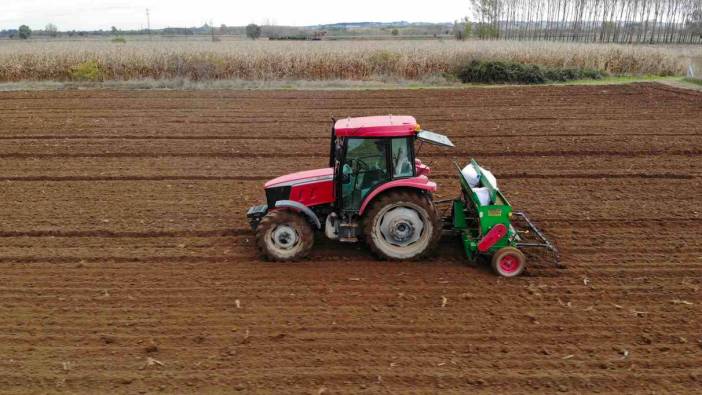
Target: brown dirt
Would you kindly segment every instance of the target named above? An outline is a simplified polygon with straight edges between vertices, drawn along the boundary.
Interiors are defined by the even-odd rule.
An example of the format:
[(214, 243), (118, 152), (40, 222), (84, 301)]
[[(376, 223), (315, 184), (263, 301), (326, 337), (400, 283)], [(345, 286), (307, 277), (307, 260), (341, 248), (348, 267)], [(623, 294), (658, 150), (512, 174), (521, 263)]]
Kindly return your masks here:
[[(702, 94), (654, 84), (620, 86), (532, 87), (502, 89), (304, 92), (65, 91), (0, 93), (0, 265), (0, 392), (175, 392), (350, 393), (445, 392), (522, 393), (526, 392), (691, 393), (702, 384), (702, 220), (701, 211)], [(265, 263), (258, 259), (244, 216), (247, 207), (262, 200), (262, 181), (279, 174), (324, 165), (330, 116), (412, 113), (426, 128), (447, 132), (458, 144), (450, 157), (464, 161), (473, 156), (496, 172), (502, 189), (516, 208), (528, 211), (562, 249), (565, 271), (532, 260), (526, 276), (510, 280), (496, 278), (484, 265), (467, 265), (456, 240), (443, 240), (439, 257), (427, 262), (395, 263), (374, 261), (366, 247), (318, 241), (309, 261), (298, 264)], [(450, 197), (458, 189), (450, 162), (442, 151), (424, 147), (420, 156), (433, 163), (441, 197)]]

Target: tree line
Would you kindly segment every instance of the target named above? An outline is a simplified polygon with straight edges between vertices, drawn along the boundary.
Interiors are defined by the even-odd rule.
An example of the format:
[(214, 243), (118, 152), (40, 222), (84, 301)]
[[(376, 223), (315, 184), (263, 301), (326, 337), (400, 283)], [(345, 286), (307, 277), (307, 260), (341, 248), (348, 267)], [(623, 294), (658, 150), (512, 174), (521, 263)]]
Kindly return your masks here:
[(114, 26), (109, 30), (78, 31), (74, 30), (68, 31), (60, 31), (56, 25), (50, 23), (42, 30), (33, 31), (28, 25), (22, 25), (16, 29), (4, 29), (0, 30), (0, 38), (11, 38), (27, 39), (32, 36), (47, 37), (58, 37), (63, 36), (72, 37), (76, 36), (80, 37), (91, 36), (108, 36), (143, 35), (156, 34), (166, 36), (181, 35), (186, 36), (211, 34), (226, 35), (245, 35), (249, 38), (254, 39), (261, 37), (262, 28), (255, 24), (250, 24), (244, 27), (230, 27), (223, 24), (218, 28), (205, 24), (200, 27), (183, 28), (179, 27), (169, 27), (161, 29), (153, 29), (121, 30)]
[(470, 0), (473, 16), (456, 23), (456, 34), (458, 38), (472, 37), (485, 39), (540, 40), (619, 43), (702, 43), (702, 0)]

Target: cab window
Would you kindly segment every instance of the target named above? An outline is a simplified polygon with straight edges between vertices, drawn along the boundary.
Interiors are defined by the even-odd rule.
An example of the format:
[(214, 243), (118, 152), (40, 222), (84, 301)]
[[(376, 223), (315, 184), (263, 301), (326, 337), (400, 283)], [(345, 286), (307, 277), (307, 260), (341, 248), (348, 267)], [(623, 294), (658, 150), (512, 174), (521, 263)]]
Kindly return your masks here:
[(410, 138), (394, 138), (391, 143), (393, 178), (410, 177), (414, 176), (414, 167), (412, 161), (413, 159), (410, 154), (412, 142)]
[(347, 148), (342, 169), (342, 195), (344, 210), (358, 210), (363, 200), (372, 190), (375, 186), (386, 181), (390, 178), (388, 173), (387, 152), (389, 143), (388, 139), (371, 139), (349, 138), (347, 144)]

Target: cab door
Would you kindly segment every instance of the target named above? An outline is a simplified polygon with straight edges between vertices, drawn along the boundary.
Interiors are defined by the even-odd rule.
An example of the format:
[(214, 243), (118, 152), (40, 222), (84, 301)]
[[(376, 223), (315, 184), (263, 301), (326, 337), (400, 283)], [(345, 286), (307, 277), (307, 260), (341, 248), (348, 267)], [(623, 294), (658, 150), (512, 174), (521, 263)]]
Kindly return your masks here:
[(341, 207), (344, 212), (358, 212), (365, 197), (377, 186), (387, 181), (392, 177), (389, 168), (389, 150), (390, 140), (386, 138), (356, 138), (352, 137), (345, 140), (345, 153), (341, 162), (339, 171), (341, 191)]
[(342, 211), (349, 213), (358, 212), (366, 197), (377, 187), (386, 182), (396, 179), (416, 177), (416, 170), (414, 164), (414, 139), (410, 137), (398, 137), (396, 138), (347, 138), (343, 145), (345, 149), (337, 171), (339, 182), (337, 186), (341, 190), (340, 197)]

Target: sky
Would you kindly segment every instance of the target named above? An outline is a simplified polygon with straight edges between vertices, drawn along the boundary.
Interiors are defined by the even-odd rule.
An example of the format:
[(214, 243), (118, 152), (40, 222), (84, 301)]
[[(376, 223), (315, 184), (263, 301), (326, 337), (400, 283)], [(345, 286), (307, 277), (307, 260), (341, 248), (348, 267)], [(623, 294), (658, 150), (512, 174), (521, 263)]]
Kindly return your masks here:
[(14, 28), (24, 23), (33, 29), (42, 29), (51, 22), (61, 30), (109, 30), (112, 25), (122, 30), (146, 28), (146, 8), (150, 10), (151, 28), (200, 26), (211, 21), (216, 26), (222, 25), (239, 26), (251, 23), (301, 26), (342, 22), (375, 21), (385, 22), (398, 21), (421, 22), (450, 22), (469, 14), (469, 0), (439, 0), (435, 1), (401, 0), (348, 0), (342, 1), (322, 0), (147, 0), (0, 0), (0, 30)]

